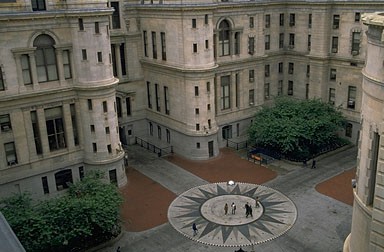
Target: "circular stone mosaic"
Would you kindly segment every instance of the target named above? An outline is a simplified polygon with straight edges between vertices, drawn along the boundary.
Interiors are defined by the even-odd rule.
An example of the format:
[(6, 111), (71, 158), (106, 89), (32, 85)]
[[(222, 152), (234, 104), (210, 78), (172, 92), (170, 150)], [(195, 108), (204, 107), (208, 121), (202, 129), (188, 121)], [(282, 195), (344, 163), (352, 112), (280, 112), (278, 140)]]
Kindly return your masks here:
[[(168, 218), (170, 223), (177, 231), (191, 239), (206, 244), (220, 246), (244, 246), (262, 243), (277, 238), (286, 232), (292, 227), (296, 220), (297, 212), (295, 205), (290, 199), (280, 192), (265, 186), (246, 183), (231, 183), (220, 183), (208, 184), (192, 188), (179, 196), (172, 202), (168, 210)], [(252, 210), (252, 215), (246, 216), (245, 204), (251, 205)], [(194, 234), (192, 227), (193, 222), (197, 225), (198, 233)], [(231, 204), (236, 204), (236, 209), (233, 214)], [(225, 214), (225, 204), (229, 205), (227, 214)], [(260, 203), (257, 207), (256, 203), (257, 196)]]

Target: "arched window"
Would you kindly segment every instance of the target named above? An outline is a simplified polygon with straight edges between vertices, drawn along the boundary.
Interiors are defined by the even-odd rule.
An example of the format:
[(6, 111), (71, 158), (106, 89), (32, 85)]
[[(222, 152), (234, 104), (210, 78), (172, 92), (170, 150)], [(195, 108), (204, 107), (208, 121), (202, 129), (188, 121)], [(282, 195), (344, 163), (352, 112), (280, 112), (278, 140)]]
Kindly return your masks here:
[(226, 20), (224, 20), (220, 23), (219, 28), (219, 56), (223, 56), (230, 55), (230, 25), (228, 21)]
[(55, 45), (55, 41), (51, 37), (47, 35), (39, 35), (34, 41), (33, 46), (36, 47), (35, 57), (36, 59), (36, 66), (38, 77), (38, 82), (45, 82), (49, 81), (58, 80), (58, 75), (56, 57), (54, 45)]

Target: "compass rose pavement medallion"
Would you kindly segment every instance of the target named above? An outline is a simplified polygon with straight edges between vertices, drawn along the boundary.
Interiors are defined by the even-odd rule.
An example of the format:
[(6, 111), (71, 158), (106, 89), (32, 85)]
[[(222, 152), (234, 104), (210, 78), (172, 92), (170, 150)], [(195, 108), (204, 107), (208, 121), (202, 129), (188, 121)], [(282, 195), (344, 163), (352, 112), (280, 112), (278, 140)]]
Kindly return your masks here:
[[(269, 241), (278, 237), (285, 233), (292, 227), (296, 220), (297, 212), (295, 205), (290, 199), (280, 192), (265, 186), (246, 183), (235, 183), (213, 183), (195, 187), (183, 193), (174, 200), (169, 207), (168, 212), (168, 218), (170, 223), (178, 232), (191, 239), (209, 245), (230, 247), (254, 245)], [(252, 216), (246, 217), (245, 203), (252, 207)], [(198, 232), (194, 235), (192, 227), (193, 222), (197, 225)], [(231, 206), (233, 202), (236, 206), (235, 214), (232, 214)], [(224, 205), (228, 203), (228, 211), (225, 215)], [(261, 202), (256, 208), (256, 197)]]

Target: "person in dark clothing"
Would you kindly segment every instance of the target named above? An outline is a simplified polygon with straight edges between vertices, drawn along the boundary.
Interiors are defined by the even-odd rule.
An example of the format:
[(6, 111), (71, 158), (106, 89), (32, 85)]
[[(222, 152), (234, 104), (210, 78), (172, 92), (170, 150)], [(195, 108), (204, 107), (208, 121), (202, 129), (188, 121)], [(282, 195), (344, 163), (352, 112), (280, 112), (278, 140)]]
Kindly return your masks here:
[(246, 218), (248, 218), (249, 212), (249, 207), (251, 206), (248, 205), (248, 201), (245, 205), (246, 214)]
[(315, 169), (316, 167), (316, 161), (317, 160), (313, 159), (311, 169)]
[(192, 226), (193, 232), (194, 237), (196, 235), (197, 235), (198, 230), (196, 225), (194, 222)]

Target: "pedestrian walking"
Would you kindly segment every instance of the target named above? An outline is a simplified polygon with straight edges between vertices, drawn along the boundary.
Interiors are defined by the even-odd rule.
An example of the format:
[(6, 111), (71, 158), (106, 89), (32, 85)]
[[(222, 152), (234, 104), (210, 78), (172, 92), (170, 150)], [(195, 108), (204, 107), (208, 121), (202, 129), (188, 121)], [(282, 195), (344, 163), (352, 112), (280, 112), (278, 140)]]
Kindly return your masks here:
[(117, 252), (121, 252), (120, 247), (119, 245), (116, 251)]
[(225, 215), (227, 215), (228, 211), (228, 205), (226, 202), (224, 208)]
[(253, 212), (252, 214), (253, 209), (252, 211), (252, 207), (250, 204), (248, 207), (248, 215), (250, 215), (250, 217), (253, 217)]
[(258, 195), (255, 200), (255, 206), (256, 208), (260, 207), (260, 201)]
[(316, 161), (317, 160), (313, 159), (311, 169), (315, 169), (316, 167)]
[(246, 218), (248, 218), (249, 212), (249, 207), (251, 206), (248, 205), (248, 201), (245, 205), (245, 209), (246, 213), (244, 214), (246, 214)]
[(195, 223), (194, 222), (192, 226), (193, 232), (193, 236), (197, 235), (198, 231), (197, 227)]
[(234, 202), (231, 204), (232, 214), (235, 215), (236, 210), (236, 206)]

